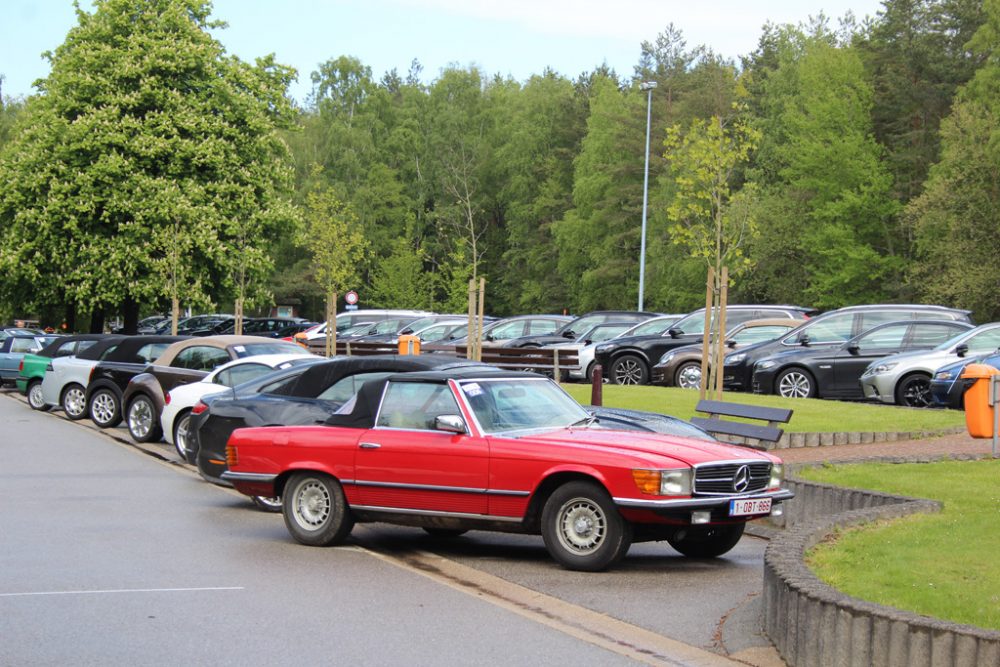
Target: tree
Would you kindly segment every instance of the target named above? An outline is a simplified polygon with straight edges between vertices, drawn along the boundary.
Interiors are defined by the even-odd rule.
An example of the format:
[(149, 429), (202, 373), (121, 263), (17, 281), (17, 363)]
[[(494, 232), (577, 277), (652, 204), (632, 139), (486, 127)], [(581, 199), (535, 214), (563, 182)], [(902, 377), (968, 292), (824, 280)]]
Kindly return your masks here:
[(756, 231), (753, 215), (753, 186), (747, 183), (735, 192), (737, 174), (760, 138), (759, 132), (738, 119), (727, 126), (719, 116), (706, 120), (695, 120), (685, 133), (678, 125), (669, 129), (664, 143), (674, 185), (674, 194), (666, 215), (672, 223), (670, 232), (675, 242), (688, 248), (692, 256), (703, 259), (710, 269), (707, 304), (712, 306), (706, 312), (705, 343), (714, 342), (713, 362), (708, 362), (709, 345), (703, 345), (702, 380), (702, 396), (707, 388), (716, 387), (721, 390), (722, 346), (725, 330), (723, 322), (729, 271), (736, 277), (751, 266), (744, 249)]
[(39, 83), (39, 95), (32, 97), (16, 136), (0, 161), (0, 222), (9, 230), (0, 247), (0, 297), (30, 306), (60, 300), (87, 308), (124, 304), (127, 326), (136, 322), (139, 303), (177, 299), (199, 304), (246, 293), (262, 281), (269, 262), (263, 254), (245, 263), (247, 249), (256, 249), (293, 216), (282, 195), (289, 182), (286, 147), (276, 131), (294, 121), (286, 89), (295, 72), (265, 57), (252, 66), (228, 55), (207, 30), (224, 25), (209, 20), (210, 4), (204, 0), (99, 0), (92, 15), (77, 9), (78, 24), (50, 57), (51, 74)]
[(336, 313), (337, 295), (355, 285), (358, 275), (358, 266), (364, 260), (368, 246), (355, 213), (329, 190), (311, 192), (307, 198), (305, 223), (300, 233), (301, 244), (308, 250), (312, 258), (312, 268), (315, 280), (328, 295), (327, 306), (327, 356), (332, 356), (336, 348)]
[(915, 290), (922, 298), (972, 309), (977, 319), (989, 321), (1000, 317), (996, 296), (1000, 281), (995, 259), (1000, 250), (1000, 98), (1000, 0), (988, 0), (984, 3), (987, 19), (975, 35), (970, 45), (985, 64), (959, 93), (951, 113), (941, 124), (941, 161), (932, 167), (923, 193), (906, 208), (906, 221), (915, 233), (917, 262), (911, 269)]
[(883, 162), (883, 151), (872, 136), (872, 91), (857, 50), (837, 45), (835, 37), (820, 24), (813, 35), (790, 30), (778, 53), (779, 66), (769, 73), (758, 105), (761, 115), (756, 122), (763, 135), (754, 163), (753, 178), (762, 190), (757, 212), (761, 234), (751, 251), (758, 267), (748, 279), (747, 293), (762, 301), (793, 303), (804, 302), (822, 309), (883, 301), (901, 292), (902, 263), (908, 249), (898, 230), (898, 205), (892, 195), (892, 179)]

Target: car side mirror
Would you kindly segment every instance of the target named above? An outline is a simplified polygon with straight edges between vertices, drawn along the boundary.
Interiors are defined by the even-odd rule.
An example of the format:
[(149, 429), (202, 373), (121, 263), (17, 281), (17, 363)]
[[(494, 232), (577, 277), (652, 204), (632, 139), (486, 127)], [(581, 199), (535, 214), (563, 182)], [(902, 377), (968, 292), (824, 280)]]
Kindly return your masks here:
[(441, 431), (450, 432), (458, 434), (464, 434), (467, 432), (464, 420), (459, 415), (449, 415), (438, 415), (435, 419), (435, 429)]
[(963, 343), (956, 347), (955, 351), (958, 357), (965, 357), (970, 349), (967, 344)]
[(738, 345), (738, 342), (735, 340), (729, 340), (725, 342), (726, 346), (731, 349), (735, 349)]
[(591, 339), (587, 339), (583, 341), (584, 346), (585, 345), (589, 345), (592, 344), (593, 341)]
[(570, 339), (574, 339), (575, 337), (575, 333), (571, 331), (567, 331), (562, 334), (562, 337)]
[(495, 340), (492, 334), (486, 334), (485, 336), (484, 334), (484, 339), (488, 341), (493, 341)]
[(799, 336), (798, 341), (800, 345), (807, 347), (810, 345), (810, 338), (807, 334), (803, 334)]
[(678, 338), (680, 334), (680, 330), (674, 328), (670, 328), (667, 332), (672, 338)]
[(857, 355), (860, 351), (860, 347), (856, 343), (852, 343), (846, 347), (847, 352), (853, 355)]

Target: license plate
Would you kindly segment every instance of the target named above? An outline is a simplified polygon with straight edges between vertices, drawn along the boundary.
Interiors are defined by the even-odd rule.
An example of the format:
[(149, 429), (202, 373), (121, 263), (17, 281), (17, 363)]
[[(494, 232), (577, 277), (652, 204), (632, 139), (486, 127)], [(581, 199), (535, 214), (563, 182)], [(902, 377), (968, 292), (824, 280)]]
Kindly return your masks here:
[(734, 500), (730, 501), (729, 516), (740, 516), (760, 514), (769, 514), (771, 510), (771, 498), (764, 498), (762, 499), (748, 499)]

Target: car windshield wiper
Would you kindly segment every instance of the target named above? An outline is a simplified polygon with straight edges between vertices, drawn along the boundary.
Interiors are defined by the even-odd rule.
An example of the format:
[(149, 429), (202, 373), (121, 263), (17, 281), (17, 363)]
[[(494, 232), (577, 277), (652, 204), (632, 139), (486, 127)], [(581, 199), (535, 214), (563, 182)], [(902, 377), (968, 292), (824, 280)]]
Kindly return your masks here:
[(567, 426), (571, 428), (578, 426), (588, 426), (595, 423), (599, 421), (597, 417), (593, 415), (588, 415), (588, 416), (574, 422)]

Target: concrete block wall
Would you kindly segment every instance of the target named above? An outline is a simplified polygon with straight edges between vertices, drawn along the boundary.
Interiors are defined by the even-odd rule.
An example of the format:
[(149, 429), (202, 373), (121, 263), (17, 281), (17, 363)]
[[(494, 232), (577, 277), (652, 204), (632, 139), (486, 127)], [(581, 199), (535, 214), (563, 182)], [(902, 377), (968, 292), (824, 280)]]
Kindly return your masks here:
[(803, 506), (815, 505), (815, 509), (804, 508), (791, 518), (790, 528), (776, 533), (766, 551), (763, 598), (765, 631), (789, 667), (842, 667), (868, 665), (880, 667), (1000, 667), (1000, 632), (935, 619), (855, 599), (821, 582), (803, 562), (807, 550), (830, 535), (838, 528), (920, 512), (933, 512), (941, 510), (938, 502), (834, 487), (795, 480), (796, 497), (792, 503)]

